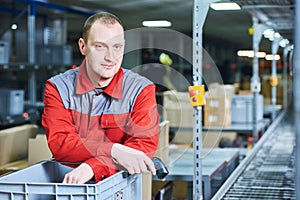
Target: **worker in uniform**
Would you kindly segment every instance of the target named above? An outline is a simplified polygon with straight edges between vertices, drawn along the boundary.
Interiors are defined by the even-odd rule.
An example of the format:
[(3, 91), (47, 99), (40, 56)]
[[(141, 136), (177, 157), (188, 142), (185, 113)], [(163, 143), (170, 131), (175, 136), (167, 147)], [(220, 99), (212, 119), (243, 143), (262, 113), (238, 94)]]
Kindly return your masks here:
[(151, 159), (156, 150), (158, 142), (158, 134), (159, 118), (155, 96), (155, 85), (146, 78), (121, 67), (124, 51), (124, 29), (119, 19), (110, 13), (102, 12), (90, 16), (86, 21), (83, 27), (82, 38), (78, 40), (79, 49), (84, 58), (80, 66), (53, 77), (46, 81), (44, 96), (44, 112), (42, 118), (42, 124), (45, 129), (49, 147), (56, 161), (75, 167), (72, 171), (65, 175), (63, 183), (81, 184), (94, 179), (97, 182), (115, 173), (120, 169), (125, 169), (131, 174), (140, 173), (150, 171), (155, 175), (155, 168)]

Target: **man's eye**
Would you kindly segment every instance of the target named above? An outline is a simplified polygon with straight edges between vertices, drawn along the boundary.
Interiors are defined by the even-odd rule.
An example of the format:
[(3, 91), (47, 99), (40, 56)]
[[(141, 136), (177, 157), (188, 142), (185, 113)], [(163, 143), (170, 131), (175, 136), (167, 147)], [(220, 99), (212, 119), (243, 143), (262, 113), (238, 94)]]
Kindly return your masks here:
[(121, 48), (124, 46), (121, 45), (116, 45), (113, 47), (117, 50), (123, 49)]
[(99, 44), (95, 46), (97, 47), (95, 48), (102, 49), (105, 47), (103, 45)]

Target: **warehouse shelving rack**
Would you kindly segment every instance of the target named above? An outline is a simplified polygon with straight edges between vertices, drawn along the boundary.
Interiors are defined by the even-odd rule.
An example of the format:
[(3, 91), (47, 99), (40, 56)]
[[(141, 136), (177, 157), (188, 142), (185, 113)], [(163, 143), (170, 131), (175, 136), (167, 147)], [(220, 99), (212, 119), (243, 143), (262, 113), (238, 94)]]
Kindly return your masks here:
[[(10, 71), (8, 70), (24, 71), (28, 72), (28, 99), (25, 103), (29, 110), (30, 117), (24, 118), (22, 121), (27, 122), (29, 118), (30, 118), (30, 121), (34, 123), (37, 120), (38, 116), (36, 115), (37, 109), (43, 107), (43, 102), (37, 102), (37, 94), (36, 90), (37, 86), (37, 78), (36, 72), (41, 69), (52, 70), (56, 70), (60, 71), (60, 69), (69, 69), (73, 66), (68, 66), (63, 64), (59, 65), (51, 65), (37, 64), (36, 59), (36, 16), (41, 14), (37, 12), (37, 7), (42, 7), (47, 9), (58, 10), (64, 12), (72, 13), (78, 15), (82, 15), (89, 16), (93, 14), (93, 13), (73, 8), (69, 8), (64, 6), (46, 2), (33, 0), (15, 0), (15, 2), (27, 5), (27, 9), (21, 10), (17, 10), (13, 8), (6, 8), (4, 7), (0, 10), (3, 12), (16, 13), (18, 14), (13, 21), (18, 21), (23, 15), (27, 16), (27, 26), (28, 54), (28, 58), (26, 62), (18, 63), (11, 62), (9, 63), (0, 64), (0, 71)], [(6, 125), (13, 125), (13, 121), (12, 123)], [(44, 15), (41, 16), (45, 17)]]
[[(194, 46), (193, 49), (193, 71), (194, 85), (202, 85), (202, 38), (203, 26), (210, 3), (216, 2), (212, 0), (200, 1), (202, 0), (194, 0), (193, 31)], [(260, 91), (260, 80), (258, 70), (258, 60), (257, 53), (259, 49), (259, 44), (264, 31), (267, 27), (264, 23), (260, 23), (257, 16), (261, 16), (259, 12), (255, 13), (255, 6), (248, 5), (248, 9), (252, 10), (254, 32), (253, 37), (253, 48), (254, 52), (253, 63), (253, 75), (251, 79), (251, 90), (254, 94), (253, 103), (253, 134), (255, 144), (258, 140), (258, 128), (256, 122), (256, 106), (255, 102)], [(201, 178), (202, 170), (200, 157), (202, 146), (202, 124), (201, 107), (196, 107), (194, 110), (194, 124), (193, 129), (194, 141), (194, 168), (193, 191), (193, 199), (203, 199), (202, 193)], [(295, 120), (299, 122), (300, 118), (299, 116), (300, 112), (300, 104), (296, 105), (297, 99), (299, 103), (300, 92), (295, 92), (294, 100), (295, 106)], [(297, 157), (300, 161), (300, 148), (299, 123), (296, 123), (297, 145)], [(275, 95), (276, 97), (276, 83), (272, 87), (272, 105), (275, 106), (276, 102)], [(278, 42), (274, 41), (272, 45), (272, 54), (275, 55), (278, 49)], [(287, 67), (287, 55), (291, 48), (286, 48), (284, 52), (284, 66)], [(276, 77), (276, 61), (273, 59), (272, 66), (272, 75)], [(297, 182), (296, 186), (300, 184), (300, 173), (297, 169)], [(299, 64), (299, 52), (298, 55), (294, 60), (296, 68)], [(297, 4), (295, 13), (299, 15), (299, 0), (295, 2)], [(293, 35), (299, 35), (299, 23), (296, 27), (296, 31)], [(294, 82), (294, 92), (297, 85), (300, 85), (296, 78)], [(284, 94), (286, 94), (286, 80), (284, 81)], [(299, 78), (299, 71), (295, 70), (295, 75)], [(299, 42), (299, 38), (295, 38), (296, 44), (300, 45)], [(287, 101), (285, 96), (284, 103), (285, 109), (287, 105)], [(297, 199), (300, 199), (300, 193), (298, 190), (297, 195)], [(275, 117), (275, 110), (272, 114), (272, 121)], [(286, 68), (284, 71), (284, 78), (286, 79)], [(296, 168), (299, 169), (300, 164), (297, 162)], [(293, 52), (290, 52), (290, 62), (292, 56)], [(296, 16), (296, 21), (299, 20)]]

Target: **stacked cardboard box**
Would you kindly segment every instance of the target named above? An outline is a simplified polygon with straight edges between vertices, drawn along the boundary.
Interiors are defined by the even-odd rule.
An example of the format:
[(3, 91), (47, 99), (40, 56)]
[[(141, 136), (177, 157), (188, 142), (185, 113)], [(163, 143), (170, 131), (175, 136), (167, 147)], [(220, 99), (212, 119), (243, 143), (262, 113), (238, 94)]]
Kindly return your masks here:
[(154, 156), (159, 158), (166, 164), (168, 163), (169, 159), (169, 121), (164, 121), (160, 123), (159, 128), (159, 133), (158, 146), (156, 151), (154, 155)]
[(231, 100), (232, 96), (235, 92), (235, 90), (234, 86), (226, 85), (222, 85), (215, 83), (217, 84), (213, 84), (209, 85), (208, 91), (205, 95), (205, 98), (206, 102), (204, 108), (204, 126), (230, 126), (231, 124)]
[(194, 122), (193, 116), (194, 110), (190, 102), (190, 97), (188, 92), (168, 91), (163, 93), (163, 119), (169, 121), (169, 127), (173, 130), (171, 130), (175, 137), (172, 137), (170, 142), (172, 143), (191, 144), (193, 140), (193, 132), (191, 131), (193, 127), (193, 120)]
[(31, 165), (38, 163), (38, 162), (51, 159), (52, 155), (47, 143), (47, 139), (45, 134), (39, 134), (34, 138), (29, 138), (28, 157), (28, 164)]
[(25, 124), (27, 125), (22, 125), (10, 128), (5, 129), (0, 131), (0, 165), (4, 165), (5, 164), (23, 159), (27, 159), (28, 153), (28, 139), (36, 136), (37, 131), (38, 129), (37, 125)]
[(170, 127), (177, 127), (182, 128), (180, 127), (188, 128), (192, 128), (193, 126), (193, 108), (190, 103), (189, 98), (189, 93), (187, 92), (167, 91), (163, 93), (163, 107), (164, 111), (163, 113), (164, 119), (169, 121), (170, 123)]

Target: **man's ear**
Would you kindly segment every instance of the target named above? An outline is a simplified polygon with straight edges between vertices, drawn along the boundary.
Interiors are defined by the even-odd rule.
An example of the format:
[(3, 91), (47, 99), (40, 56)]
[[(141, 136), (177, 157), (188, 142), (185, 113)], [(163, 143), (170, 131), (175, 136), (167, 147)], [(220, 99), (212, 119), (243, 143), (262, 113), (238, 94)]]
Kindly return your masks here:
[(82, 55), (86, 55), (86, 45), (84, 40), (82, 39), (84, 38), (80, 38), (78, 41), (78, 43), (79, 49)]

